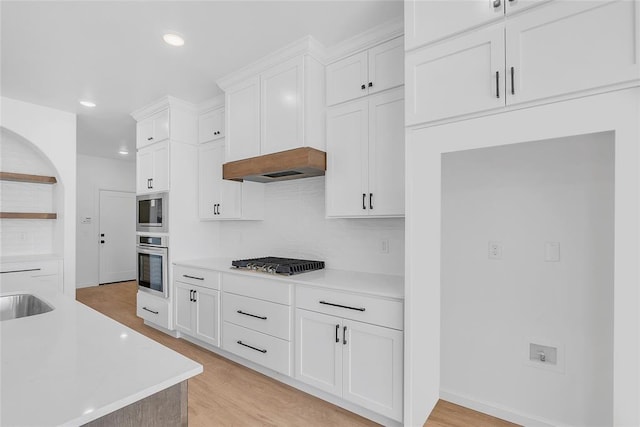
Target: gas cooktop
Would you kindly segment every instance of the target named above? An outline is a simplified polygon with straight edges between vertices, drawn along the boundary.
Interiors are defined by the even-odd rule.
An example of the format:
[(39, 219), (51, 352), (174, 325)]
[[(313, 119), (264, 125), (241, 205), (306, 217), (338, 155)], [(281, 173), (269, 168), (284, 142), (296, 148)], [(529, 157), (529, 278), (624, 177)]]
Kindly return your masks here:
[(293, 275), (315, 270), (324, 269), (324, 261), (317, 261), (271, 257), (257, 258), (232, 261), (232, 267), (249, 270), (259, 271), (274, 274)]

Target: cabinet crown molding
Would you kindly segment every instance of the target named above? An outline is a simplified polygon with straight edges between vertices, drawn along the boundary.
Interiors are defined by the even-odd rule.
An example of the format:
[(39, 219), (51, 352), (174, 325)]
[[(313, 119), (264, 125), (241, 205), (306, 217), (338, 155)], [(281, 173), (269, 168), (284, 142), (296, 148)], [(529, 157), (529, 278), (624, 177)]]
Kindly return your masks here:
[(164, 96), (158, 100), (139, 109), (134, 111), (130, 114), (136, 121), (140, 121), (168, 108), (173, 109), (177, 109), (196, 114), (198, 110), (197, 106), (189, 102), (170, 96)]
[(302, 55), (308, 55), (325, 65), (326, 48), (309, 34), (301, 39), (289, 44), (234, 72), (217, 80), (216, 83), (223, 91), (227, 91), (231, 87), (270, 68), (294, 57)]
[(197, 105), (198, 113), (201, 114), (209, 112), (225, 106), (225, 97), (223, 93), (215, 97), (204, 101)]
[(404, 35), (404, 19), (399, 17), (381, 24), (345, 40), (327, 49), (327, 53), (325, 57), (326, 64), (328, 64), (385, 42), (394, 38), (399, 37)]

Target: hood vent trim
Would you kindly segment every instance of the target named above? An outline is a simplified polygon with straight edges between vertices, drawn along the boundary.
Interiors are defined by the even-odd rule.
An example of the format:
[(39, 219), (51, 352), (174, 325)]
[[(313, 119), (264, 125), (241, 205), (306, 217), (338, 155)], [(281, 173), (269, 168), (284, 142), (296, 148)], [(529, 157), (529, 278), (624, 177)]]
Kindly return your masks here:
[(326, 167), (326, 153), (310, 147), (304, 147), (226, 163), (223, 166), (223, 179), (237, 181), (244, 180), (265, 183), (312, 177), (325, 175)]

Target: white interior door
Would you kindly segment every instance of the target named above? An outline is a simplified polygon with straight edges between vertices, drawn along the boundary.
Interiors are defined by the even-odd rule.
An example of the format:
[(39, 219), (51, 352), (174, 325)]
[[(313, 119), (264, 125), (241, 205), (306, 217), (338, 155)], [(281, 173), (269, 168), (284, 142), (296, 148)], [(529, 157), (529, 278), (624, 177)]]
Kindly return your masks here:
[(136, 211), (135, 206), (135, 193), (114, 191), (100, 190), (99, 221), (100, 231), (99, 280), (100, 284), (122, 281), (135, 280), (136, 271), (135, 235), (136, 231), (135, 220)]

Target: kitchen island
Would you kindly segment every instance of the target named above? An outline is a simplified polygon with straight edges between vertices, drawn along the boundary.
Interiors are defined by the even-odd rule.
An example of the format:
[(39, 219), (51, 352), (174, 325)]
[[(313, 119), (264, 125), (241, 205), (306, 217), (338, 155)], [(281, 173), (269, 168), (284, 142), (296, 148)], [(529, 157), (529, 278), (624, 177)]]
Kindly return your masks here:
[(0, 295), (31, 293), (55, 308), (50, 312), (33, 316), (0, 321), (1, 369), (0, 382), (0, 425), (12, 426), (83, 425), (117, 425), (127, 422), (131, 425), (187, 425), (187, 380), (203, 371), (201, 365), (68, 297), (59, 293), (31, 288), (15, 289), (1, 284)]

